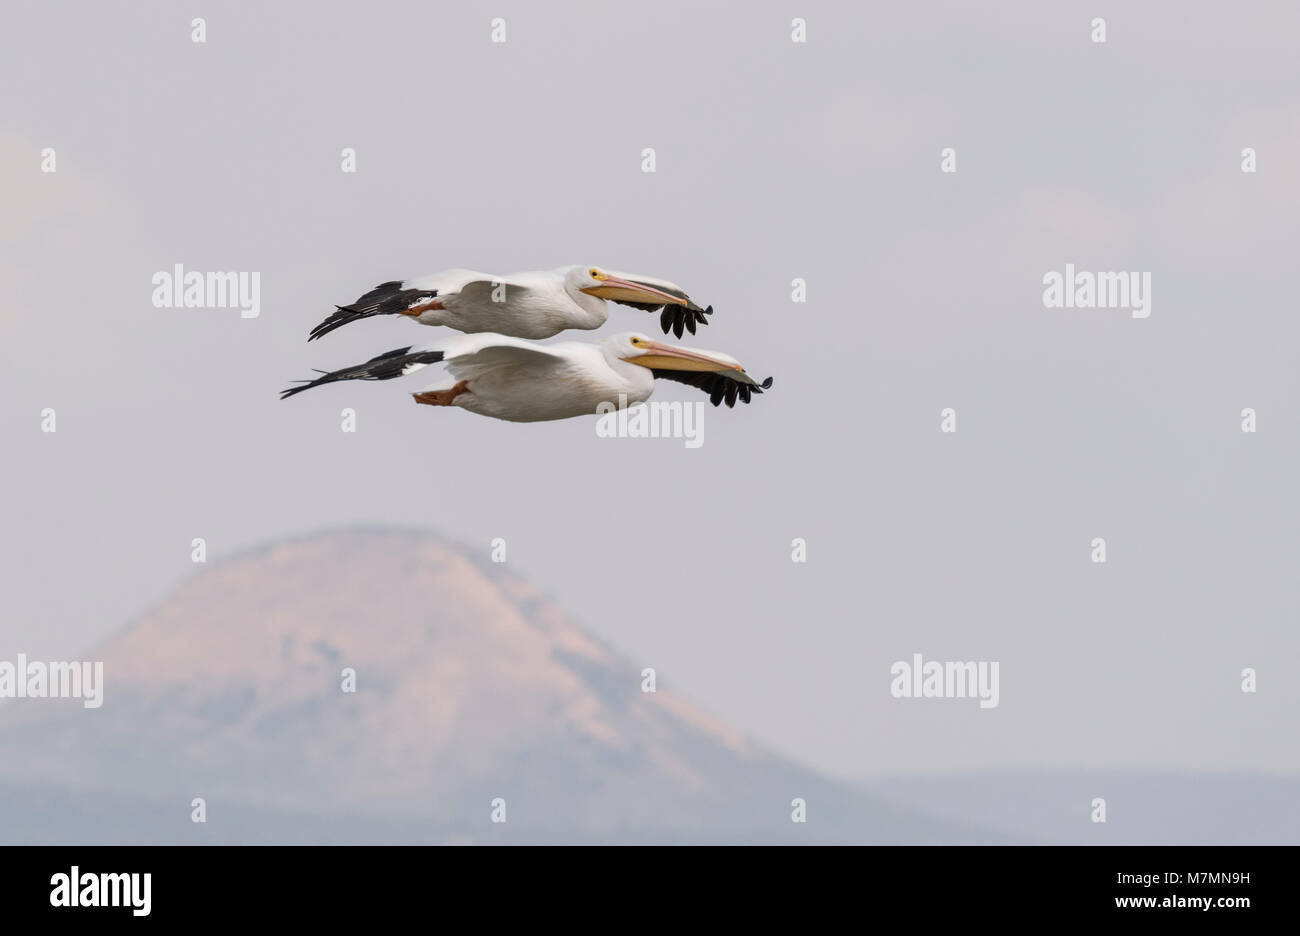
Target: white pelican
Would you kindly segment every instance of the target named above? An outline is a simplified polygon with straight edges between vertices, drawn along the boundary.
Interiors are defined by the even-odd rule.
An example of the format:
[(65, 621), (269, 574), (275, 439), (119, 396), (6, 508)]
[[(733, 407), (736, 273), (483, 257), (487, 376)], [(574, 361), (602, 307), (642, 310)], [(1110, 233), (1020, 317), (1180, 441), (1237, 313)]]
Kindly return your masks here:
[(454, 383), (412, 394), (417, 403), (439, 406), (458, 406), (485, 416), (516, 422), (552, 420), (596, 413), (599, 404), (630, 405), (643, 402), (651, 396), (656, 378), (676, 380), (706, 391), (715, 407), (724, 401), (731, 408), (739, 398), (744, 403), (773, 385), (770, 377), (760, 383), (751, 378), (734, 358), (721, 353), (665, 345), (638, 333), (622, 333), (597, 343), (567, 342), (544, 344), (493, 334), (462, 336), (427, 346), (402, 348), (382, 354), (360, 365), (331, 372), (282, 392), (282, 399), (323, 384), (347, 380), (385, 380), (404, 376), (434, 363), (445, 363)]
[(613, 273), (594, 266), (571, 266), (548, 271), (533, 271), (500, 276), (459, 268), (415, 279), (392, 281), (381, 284), (352, 303), (341, 307), (311, 331), (309, 342), (353, 321), (380, 315), (405, 315), (424, 325), (444, 325), (466, 333), (490, 332), (519, 338), (546, 339), (566, 329), (596, 329), (607, 320), (606, 300), (652, 312), (662, 310), (660, 321), (665, 334), (672, 330), (680, 338), (685, 327), (694, 335), (697, 324), (706, 324), (713, 307), (702, 309), (672, 282), (634, 274)]

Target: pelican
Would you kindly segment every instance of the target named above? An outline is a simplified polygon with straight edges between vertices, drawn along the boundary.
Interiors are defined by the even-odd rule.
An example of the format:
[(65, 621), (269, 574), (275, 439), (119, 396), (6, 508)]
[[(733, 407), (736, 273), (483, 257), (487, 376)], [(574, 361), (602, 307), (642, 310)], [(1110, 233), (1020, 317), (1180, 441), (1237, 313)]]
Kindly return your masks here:
[(514, 422), (554, 420), (595, 413), (602, 402), (622, 406), (644, 402), (652, 395), (656, 378), (687, 383), (709, 394), (712, 404), (734, 406), (737, 398), (746, 403), (773, 385), (770, 377), (760, 383), (748, 375), (737, 360), (723, 353), (670, 346), (638, 333), (622, 333), (596, 343), (561, 342), (545, 345), (498, 334), (469, 335), (422, 347), (404, 347), (382, 354), (360, 365), (331, 372), (281, 392), (283, 399), (316, 386), (347, 380), (387, 380), (407, 375), (434, 363), (445, 363), (454, 382), (411, 394), (417, 403), (438, 406), (458, 406), (478, 414)]
[(444, 325), (465, 333), (492, 333), (535, 340), (551, 337), (566, 329), (596, 329), (607, 320), (606, 300), (652, 312), (661, 311), (660, 323), (665, 334), (672, 330), (680, 338), (684, 328), (695, 334), (696, 324), (706, 324), (713, 307), (702, 309), (674, 283), (645, 276), (610, 272), (595, 266), (570, 266), (547, 271), (533, 271), (500, 276), (459, 268), (415, 279), (386, 281), (348, 305), (341, 307), (312, 330), (309, 342), (354, 321), (381, 315), (405, 315), (424, 325)]

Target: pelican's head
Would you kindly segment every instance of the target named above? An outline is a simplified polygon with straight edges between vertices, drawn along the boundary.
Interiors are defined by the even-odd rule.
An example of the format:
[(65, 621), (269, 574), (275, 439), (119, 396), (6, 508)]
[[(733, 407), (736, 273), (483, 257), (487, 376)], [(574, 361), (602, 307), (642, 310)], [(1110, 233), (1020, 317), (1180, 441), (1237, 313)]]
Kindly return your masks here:
[(726, 373), (732, 378), (744, 383), (756, 384), (736, 359), (720, 352), (698, 350), (665, 344), (639, 333), (625, 333), (607, 338), (607, 347), (618, 359), (654, 370), (696, 371)]
[(690, 300), (671, 284), (634, 274), (623, 274), (612, 272), (596, 266), (573, 267), (567, 275), (568, 284), (577, 291), (599, 298), (626, 304), (650, 305), (657, 308), (666, 304), (690, 306)]

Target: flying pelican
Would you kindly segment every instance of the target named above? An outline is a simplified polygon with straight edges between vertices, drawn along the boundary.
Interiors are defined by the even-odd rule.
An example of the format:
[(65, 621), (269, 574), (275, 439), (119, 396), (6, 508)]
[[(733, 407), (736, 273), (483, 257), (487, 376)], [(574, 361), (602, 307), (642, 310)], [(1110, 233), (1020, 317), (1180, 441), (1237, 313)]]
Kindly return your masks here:
[(773, 385), (770, 377), (760, 383), (751, 378), (734, 358), (721, 353), (665, 345), (638, 333), (622, 333), (597, 343), (569, 342), (542, 344), (495, 334), (459, 336), (433, 345), (401, 348), (382, 354), (360, 365), (331, 372), (282, 392), (282, 399), (319, 385), (348, 380), (385, 380), (403, 376), (435, 363), (445, 363), (455, 383), (412, 394), (417, 403), (439, 406), (458, 406), (482, 415), (515, 422), (554, 420), (595, 413), (599, 404), (630, 405), (643, 402), (651, 396), (656, 378), (678, 381), (706, 391), (715, 407), (724, 401), (732, 408), (738, 398), (744, 403)]
[(595, 266), (570, 266), (547, 271), (535, 271), (499, 276), (459, 268), (415, 279), (384, 282), (349, 305), (341, 307), (312, 330), (309, 342), (351, 322), (375, 316), (394, 314), (407, 316), (424, 325), (444, 325), (466, 333), (490, 332), (519, 338), (540, 339), (551, 337), (565, 329), (596, 329), (607, 320), (606, 300), (652, 312), (661, 310), (660, 327), (681, 337), (684, 328), (695, 334), (696, 324), (706, 324), (713, 307), (702, 309), (672, 282), (639, 275), (614, 273)]

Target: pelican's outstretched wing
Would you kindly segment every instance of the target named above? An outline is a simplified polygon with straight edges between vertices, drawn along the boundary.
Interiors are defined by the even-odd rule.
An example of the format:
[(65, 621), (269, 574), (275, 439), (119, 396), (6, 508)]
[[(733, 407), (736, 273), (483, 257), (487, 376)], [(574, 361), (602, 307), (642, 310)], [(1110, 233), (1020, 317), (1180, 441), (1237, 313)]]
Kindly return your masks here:
[[(311, 330), (308, 341), (317, 339), (340, 327), (365, 318), (394, 314), (417, 316), (426, 311), (439, 307), (441, 303), (468, 290), (486, 292), (502, 279), (493, 275), (465, 269), (453, 269), (422, 277), (384, 282), (348, 305), (336, 306), (336, 311)], [(511, 287), (512, 294), (518, 288)]]
[(281, 400), (323, 384), (352, 380), (387, 380), (405, 376), (434, 363), (445, 362), (453, 376), (469, 378), (492, 368), (509, 365), (561, 365), (568, 359), (563, 352), (567, 344), (538, 345), (528, 341), (491, 333), (461, 335), (421, 346), (410, 346), (396, 349), (377, 356), (362, 364), (331, 371), (317, 371), (321, 376), (282, 391)]
[(441, 344), (449, 371), (456, 377), (470, 378), (486, 370), (502, 366), (555, 366), (569, 359), (564, 352), (574, 343), (562, 342), (543, 346), (530, 341), (492, 333), (455, 336)]
[(362, 364), (330, 372), (320, 371), (321, 376), (311, 380), (301, 381), (301, 385), (283, 390), (280, 399), (285, 399), (303, 391), (329, 383), (350, 380), (386, 380), (407, 375), (428, 365), (443, 361), (444, 351), (430, 348), (418, 349), (409, 346), (384, 353)]

